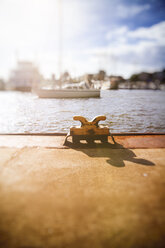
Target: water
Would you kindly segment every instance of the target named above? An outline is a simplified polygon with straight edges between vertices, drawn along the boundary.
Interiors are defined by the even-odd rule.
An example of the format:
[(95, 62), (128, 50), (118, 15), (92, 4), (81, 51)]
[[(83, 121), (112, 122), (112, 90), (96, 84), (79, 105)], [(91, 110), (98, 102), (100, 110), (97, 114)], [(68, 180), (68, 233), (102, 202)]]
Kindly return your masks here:
[(107, 119), (104, 123), (108, 124), (112, 132), (165, 132), (165, 91), (157, 91), (137, 90), (133, 91), (129, 90), (120, 90), (116, 91), (101, 91), (101, 98), (79, 99), (40, 99), (30, 93), (12, 92), (0, 92), (0, 133), (45, 133), (64, 132), (68, 132), (71, 125), (79, 123), (72, 120), (74, 115), (81, 115), (91, 119), (98, 115), (106, 115)]

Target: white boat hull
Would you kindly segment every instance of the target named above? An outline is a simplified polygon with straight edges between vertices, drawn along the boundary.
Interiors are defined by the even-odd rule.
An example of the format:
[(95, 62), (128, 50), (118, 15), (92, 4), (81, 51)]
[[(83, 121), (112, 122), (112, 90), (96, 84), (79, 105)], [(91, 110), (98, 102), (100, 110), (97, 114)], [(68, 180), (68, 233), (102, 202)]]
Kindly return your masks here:
[(87, 98), (96, 97), (100, 97), (100, 90), (94, 89), (64, 89), (60, 90), (60, 89), (55, 90), (45, 89), (35, 89), (33, 92), (39, 96), (41, 98)]

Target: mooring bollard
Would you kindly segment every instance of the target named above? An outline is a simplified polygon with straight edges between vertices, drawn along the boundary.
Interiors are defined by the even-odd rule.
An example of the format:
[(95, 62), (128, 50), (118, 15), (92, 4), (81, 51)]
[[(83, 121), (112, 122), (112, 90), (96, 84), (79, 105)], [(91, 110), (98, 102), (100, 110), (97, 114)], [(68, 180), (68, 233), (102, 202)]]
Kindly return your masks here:
[(88, 121), (85, 117), (81, 116), (74, 116), (73, 119), (81, 122), (81, 126), (74, 126), (70, 128), (70, 131), (66, 138), (67, 141), (67, 137), (72, 136), (72, 141), (74, 144), (78, 144), (80, 141), (81, 140), (86, 140), (88, 144), (93, 144), (95, 140), (99, 140), (103, 143), (107, 143), (108, 141), (108, 136), (110, 135), (114, 143), (115, 143), (115, 141), (111, 133), (110, 132), (109, 127), (104, 125), (100, 125), (98, 124), (100, 120), (101, 121), (106, 120), (106, 116), (99, 116), (95, 117), (92, 121)]

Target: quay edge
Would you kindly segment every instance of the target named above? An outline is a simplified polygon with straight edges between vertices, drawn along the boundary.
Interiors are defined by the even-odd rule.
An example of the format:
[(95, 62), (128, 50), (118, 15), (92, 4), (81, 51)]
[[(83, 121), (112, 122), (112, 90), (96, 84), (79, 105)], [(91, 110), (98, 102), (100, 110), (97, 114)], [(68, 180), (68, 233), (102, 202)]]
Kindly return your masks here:
[(131, 248), (148, 247), (164, 247), (165, 225), (165, 142), (165, 134), (125, 135), (114, 135), (118, 145), (114, 147), (109, 137), (110, 145), (105, 147), (100, 144), (90, 148), (85, 145), (81, 147), (63, 146), (65, 136), (49, 135), (0, 135), (0, 247), (7, 247), (88, 247), (127, 247)]

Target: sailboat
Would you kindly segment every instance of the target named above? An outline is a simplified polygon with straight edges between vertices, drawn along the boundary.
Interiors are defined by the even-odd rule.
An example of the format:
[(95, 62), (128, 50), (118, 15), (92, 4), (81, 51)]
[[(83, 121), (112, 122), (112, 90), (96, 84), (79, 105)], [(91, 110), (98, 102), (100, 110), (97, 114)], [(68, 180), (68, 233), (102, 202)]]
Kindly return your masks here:
[[(96, 88), (89, 82), (85, 82), (83, 85), (82, 83), (76, 84), (70, 84), (63, 86), (62, 85), (58, 88), (53, 89), (43, 88), (33, 88), (33, 92), (41, 98), (85, 98), (96, 97), (100, 97), (100, 89)], [(59, 0), (59, 75), (61, 74), (62, 54), (62, 0)]]
[(37, 94), (40, 98), (87, 98), (96, 97), (100, 97), (100, 89), (96, 88), (95, 89), (93, 83), (92, 85), (86, 82), (81, 82), (79, 83), (70, 83), (58, 88), (53, 89), (51, 88), (37, 88), (33, 89), (33, 93)]
[(96, 97), (100, 97), (100, 90), (94, 89), (61, 89), (46, 89), (40, 88), (36, 89), (35, 89), (34, 93), (38, 95), (38, 97), (43, 98), (87, 98)]

